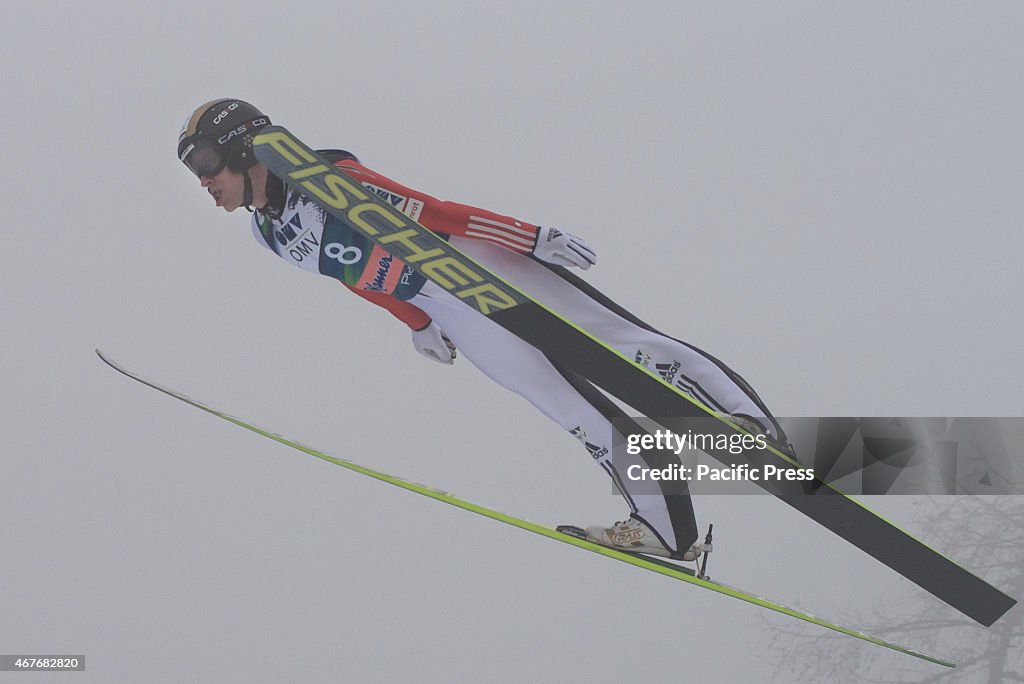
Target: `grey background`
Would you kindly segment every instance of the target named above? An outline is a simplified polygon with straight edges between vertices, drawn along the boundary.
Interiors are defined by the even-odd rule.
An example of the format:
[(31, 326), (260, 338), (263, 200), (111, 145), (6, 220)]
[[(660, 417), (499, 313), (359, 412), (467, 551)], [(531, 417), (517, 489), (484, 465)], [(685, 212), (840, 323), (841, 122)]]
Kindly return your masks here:
[[(90, 665), (75, 681), (595, 681), (760, 680), (773, 624), (800, 631), (793, 621), (502, 526), (339, 470), (172, 401), (110, 372), (91, 352), (98, 346), (128, 367), (305, 443), (539, 522), (609, 523), (624, 513), (582, 448), (520, 400), (487, 383), (465, 360), (448, 369), (417, 356), (402, 325), (323, 278), (310, 277), (273, 258), (250, 237), (246, 214), (223, 216), (173, 155), (178, 127), (196, 105), (221, 95), (247, 98), (312, 145), (347, 147), (378, 171), (433, 194), (578, 232), (598, 250), (600, 263), (586, 278), (653, 324), (717, 354), (746, 376), (779, 415), (1024, 415), (1019, 294), (1022, 289), (1021, 5), (1013, 3), (741, 3), (737, 4), (503, 3), (9, 3), (0, 30), (5, 248), (0, 253), (3, 352), (0, 368), (0, 653), (84, 652)], [(864, 601), (917, 592), (911, 585), (766, 496), (698, 499), (698, 521), (716, 523), (715, 577), (828, 617)], [(893, 497), (871, 503), (914, 532), (905, 500)], [(866, 644), (855, 653), (915, 671), (916, 664)], [(828, 641), (794, 648), (794, 659), (829, 659)]]

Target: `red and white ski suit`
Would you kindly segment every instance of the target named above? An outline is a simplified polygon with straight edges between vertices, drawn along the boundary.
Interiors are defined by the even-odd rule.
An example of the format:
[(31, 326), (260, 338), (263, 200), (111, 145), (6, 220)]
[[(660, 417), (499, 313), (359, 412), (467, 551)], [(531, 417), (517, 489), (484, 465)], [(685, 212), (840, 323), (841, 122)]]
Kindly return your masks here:
[[(372, 244), (346, 245), (359, 236), (341, 237), (336, 228), (323, 229), (332, 219), (314, 204), (289, 189), (280, 218), (257, 211), (252, 220), (256, 238), (279, 256), (302, 268), (339, 278), (356, 294), (385, 309), (415, 331), (434, 321), (469, 361), (501, 386), (518, 394), (583, 443), (594, 460), (610, 475), (636, 516), (648, 524), (671, 550), (686, 549), (698, 538), (690, 498), (667, 490), (651, 494), (651, 483), (635, 488), (625, 474), (629, 465), (643, 462), (619, 449), (612, 460), (613, 445), (624, 441), (610, 420), (622, 412), (585, 380), (552, 362), (545, 355), (433, 283), (422, 278)], [(436, 199), (376, 173), (352, 158), (336, 162), (340, 169), (410, 217), (449, 240), (452, 245), (521, 290), (677, 386), (706, 405), (723, 413), (749, 415), (774, 430), (778, 427), (764, 405), (745, 382), (723, 364), (697, 348), (654, 331), (581, 282), (565, 277), (564, 269), (550, 267), (532, 256), (538, 225), (471, 206)], [(340, 271), (335, 257), (347, 254), (346, 269)]]

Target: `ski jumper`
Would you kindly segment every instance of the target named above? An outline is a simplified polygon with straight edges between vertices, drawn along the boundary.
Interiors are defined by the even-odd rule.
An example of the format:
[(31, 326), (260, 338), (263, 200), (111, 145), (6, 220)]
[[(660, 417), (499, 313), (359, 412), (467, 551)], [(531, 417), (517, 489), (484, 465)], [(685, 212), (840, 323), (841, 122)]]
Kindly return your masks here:
[[(553, 362), (541, 352), (471, 308), (362, 235), (350, 229), (300, 193), (287, 188), (280, 214), (257, 210), (253, 216), (253, 232), (258, 242), (299, 268), (338, 279), (354, 293), (384, 308), (415, 331), (435, 322), (472, 364), (500, 385), (520, 395), (584, 444), (593, 460), (607, 472), (628, 503), (633, 515), (644, 521), (672, 551), (686, 551), (698, 535), (686, 483), (666, 482), (656, 494), (647, 482), (641, 494), (626, 476), (628, 466), (645, 456), (630, 457), (620, 448), (613, 463), (612, 447), (625, 441), (610, 419), (626, 415), (588, 381)], [(478, 208), (434, 198), (375, 173), (347, 153), (335, 152), (337, 166), (356, 181), (496, 274), (670, 382), (719, 413), (751, 415), (778, 436), (777, 423), (747, 383), (725, 365), (699, 349), (651, 329), (566, 270), (543, 263), (532, 256), (539, 226)]]

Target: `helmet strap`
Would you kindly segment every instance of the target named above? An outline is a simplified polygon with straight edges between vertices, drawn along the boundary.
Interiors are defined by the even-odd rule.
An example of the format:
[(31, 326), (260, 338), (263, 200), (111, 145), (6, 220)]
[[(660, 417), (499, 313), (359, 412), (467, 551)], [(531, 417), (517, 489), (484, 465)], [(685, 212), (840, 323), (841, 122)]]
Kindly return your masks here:
[(285, 189), (283, 181), (273, 174), (268, 172), (265, 187), (265, 192), (267, 199), (266, 205), (261, 211), (273, 217), (279, 217), (283, 214), (285, 197)]
[(253, 199), (253, 190), (252, 183), (248, 169), (243, 172), (244, 180), (244, 184), (243, 205), (251, 214), (253, 210), (251, 206)]

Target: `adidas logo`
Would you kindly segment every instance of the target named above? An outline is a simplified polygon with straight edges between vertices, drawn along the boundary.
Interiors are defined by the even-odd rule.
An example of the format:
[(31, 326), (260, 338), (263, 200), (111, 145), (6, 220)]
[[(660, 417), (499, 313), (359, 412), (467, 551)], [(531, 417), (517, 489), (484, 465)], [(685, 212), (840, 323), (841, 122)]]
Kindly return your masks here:
[(681, 366), (680, 362), (674, 362), (671, 364), (656, 364), (656, 369), (660, 376), (668, 383), (672, 383)]
[(387, 203), (396, 208), (401, 208), (401, 205), (406, 201), (406, 197), (391, 192), (384, 188), (379, 187), (369, 183), (365, 182), (361, 184)]
[(609, 451), (607, 447), (600, 447), (585, 441), (584, 444), (593, 459), (597, 460), (607, 455)]
[(596, 460), (608, 455), (609, 451), (608, 447), (603, 447), (590, 443), (586, 441), (587, 434), (579, 425), (569, 431), (571, 435), (577, 438), (586, 447), (592, 458)]

